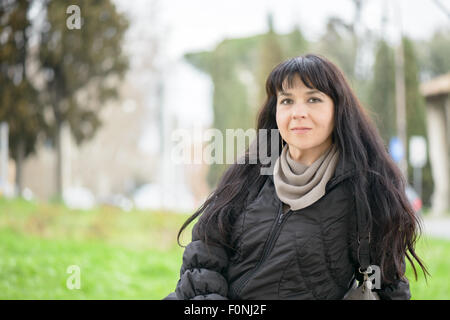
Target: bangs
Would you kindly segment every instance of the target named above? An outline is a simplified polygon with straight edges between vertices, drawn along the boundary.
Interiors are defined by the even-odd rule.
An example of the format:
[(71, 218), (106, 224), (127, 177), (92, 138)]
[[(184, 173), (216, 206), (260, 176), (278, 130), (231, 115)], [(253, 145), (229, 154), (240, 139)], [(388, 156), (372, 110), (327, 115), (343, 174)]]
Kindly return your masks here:
[(268, 79), (267, 88), (268, 94), (271, 95), (276, 96), (278, 92), (293, 88), (295, 76), (299, 76), (302, 82), (310, 89), (316, 89), (326, 94), (331, 97), (335, 97), (335, 96), (332, 84), (332, 78), (329, 70), (327, 70), (327, 66), (321, 59), (316, 56), (307, 55), (305, 56), (301, 56), (290, 59), (278, 65), (272, 72)]

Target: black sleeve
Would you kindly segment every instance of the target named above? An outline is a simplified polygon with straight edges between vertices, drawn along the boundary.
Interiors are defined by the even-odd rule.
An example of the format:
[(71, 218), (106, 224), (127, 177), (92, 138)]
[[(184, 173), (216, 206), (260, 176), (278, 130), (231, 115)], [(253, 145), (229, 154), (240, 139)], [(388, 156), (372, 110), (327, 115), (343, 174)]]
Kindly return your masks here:
[(383, 286), (381, 290), (373, 290), (377, 292), (378, 292), (379, 295), (381, 300), (410, 300), (411, 298), (410, 288), (409, 286), (409, 282), (405, 277), (405, 280), (397, 280), (394, 284), (388, 285), (383, 288)]
[(222, 247), (215, 245), (206, 245), (205, 242), (199, 239), (195, 235), (195, 227), (194, 225), (192, 241), (185, 249), (183, 256), (183, 261), (180, 272), (180, 278), (177, 284), (175, 292), (177, 299), (184, 300), (216, 300), (227, 299), (228, 291), (228, 284), (224, 275), (228, 266), (228, 256), (226, 250)]

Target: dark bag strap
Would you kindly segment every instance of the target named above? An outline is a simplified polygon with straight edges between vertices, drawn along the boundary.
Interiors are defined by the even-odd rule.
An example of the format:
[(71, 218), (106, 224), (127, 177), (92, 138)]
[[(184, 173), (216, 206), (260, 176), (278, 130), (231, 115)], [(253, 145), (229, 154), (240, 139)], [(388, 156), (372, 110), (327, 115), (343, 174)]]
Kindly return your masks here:
[(357, 224), (357, 243), (358, 241), (357, 257), (359, 265), (359, 271), (366, 271), (370, 264), (370, 237), (371, 223), (370, 214), (367, 207), (363, 204), (361, 200), (356, 197), (355, 202), (356, 206)]

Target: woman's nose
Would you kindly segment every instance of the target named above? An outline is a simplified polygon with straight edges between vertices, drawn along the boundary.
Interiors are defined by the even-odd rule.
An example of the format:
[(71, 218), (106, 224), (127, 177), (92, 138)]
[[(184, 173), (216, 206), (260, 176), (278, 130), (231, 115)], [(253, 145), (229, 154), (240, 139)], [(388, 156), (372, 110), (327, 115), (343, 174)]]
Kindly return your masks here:
[(296, 105), (295, 105), (293, 109), (292, 117), (295, 118), (305, 118), (308, 114), (308, 109), (306, 105), (300, 103)]

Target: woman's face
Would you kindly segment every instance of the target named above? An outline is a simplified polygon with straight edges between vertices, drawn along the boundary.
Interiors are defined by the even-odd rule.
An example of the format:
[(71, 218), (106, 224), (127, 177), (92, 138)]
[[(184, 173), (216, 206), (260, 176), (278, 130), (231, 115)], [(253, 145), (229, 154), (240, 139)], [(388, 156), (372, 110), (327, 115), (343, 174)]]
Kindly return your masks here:
[(311, 153), (317, 155), (317, 157), (331, 145), (332, 139), (331, 135), (334, 127), (334, 104), (331, 98), (325, 94), (317, 90), (306, 87), (297, 74), (293, 83), (293, 88), (287, 89), (287, 85), (283, 87), (285, 91), (277, 92), (277, 97), (276, 120), (281, 136), (289, 146), (290, 153), (293, 158), (300, 158), (301, 154)]

